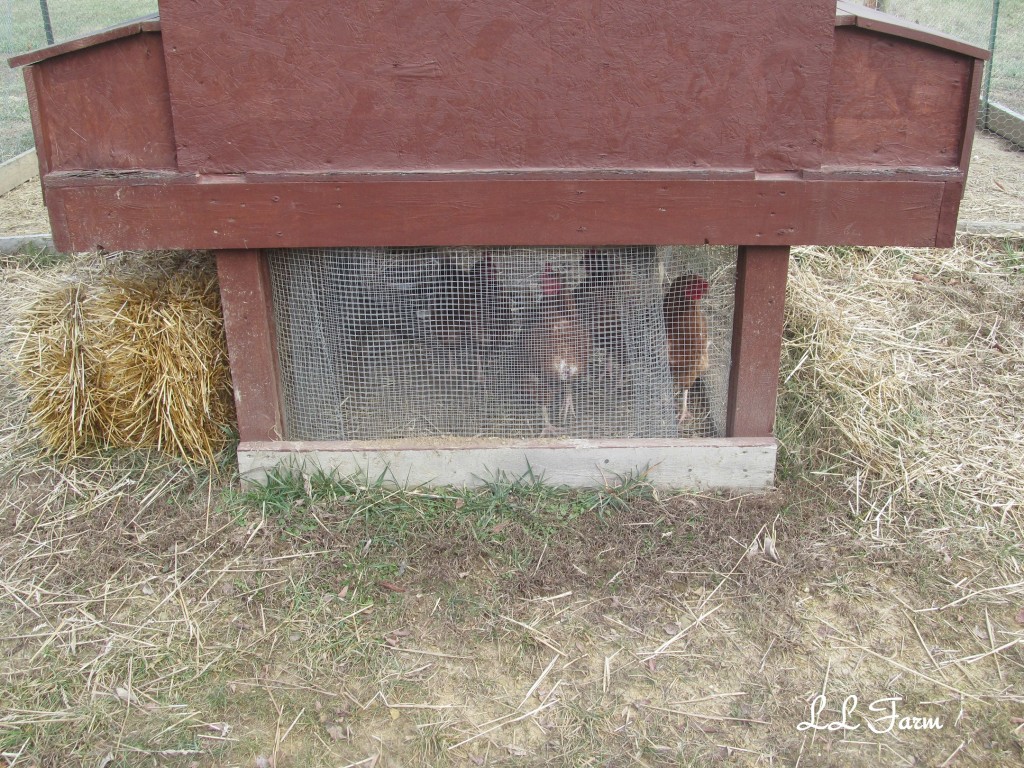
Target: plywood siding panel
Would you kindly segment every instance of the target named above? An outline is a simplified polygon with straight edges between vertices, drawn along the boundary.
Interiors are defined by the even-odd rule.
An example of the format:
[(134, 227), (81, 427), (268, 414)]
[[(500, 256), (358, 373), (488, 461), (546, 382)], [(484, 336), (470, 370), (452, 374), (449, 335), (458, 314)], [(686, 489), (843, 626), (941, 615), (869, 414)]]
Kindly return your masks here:
[(33, 65), (34, 74), (47, 164), (50, 171), (90, 169), (175, 169), (174, 141), (165, 66), (159, 33), (142, 33), (62, 55)]
[(836, 28), (834, 66), (830, 87), (825, 165), (855, 166), (922, 167), (935, 166), (954, 167), (959, 165), (966, 128), (965, 104), (972, 90), (974, 58), (928, 45), (848, 26)]
[(324, 0), (256, 0), (245, 4), (224, 0), (163, 0), (161, 11), (181, 169), (200, 172), (744, 167), (775, 171), (819, 165), (834, 23), (833, 0), (736, 0), (726, 3), (661, 0), (628, 3), (534, 0), (393, 0), (371, 3), (341, 3)]

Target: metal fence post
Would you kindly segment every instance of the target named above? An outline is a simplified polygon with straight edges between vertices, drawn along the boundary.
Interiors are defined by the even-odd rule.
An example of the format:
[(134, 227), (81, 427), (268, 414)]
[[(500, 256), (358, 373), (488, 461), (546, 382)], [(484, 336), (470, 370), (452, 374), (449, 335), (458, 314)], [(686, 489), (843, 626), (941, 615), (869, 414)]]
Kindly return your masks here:
[(40, 0), (40, 5), (46, 42), (48, 45), (52, 45), (54, 41), (50, 16), (47, 0)]
[(992, 72), (995, 62), (995, 50), (1000, 4), (1000, 0), (993, 0), (989, 45), (991, 57), (987, 63), (982, 97), (981, 112), (982, 118), (981, 125), (984, 130), (989, 130), (990, 105), (990, 95)]

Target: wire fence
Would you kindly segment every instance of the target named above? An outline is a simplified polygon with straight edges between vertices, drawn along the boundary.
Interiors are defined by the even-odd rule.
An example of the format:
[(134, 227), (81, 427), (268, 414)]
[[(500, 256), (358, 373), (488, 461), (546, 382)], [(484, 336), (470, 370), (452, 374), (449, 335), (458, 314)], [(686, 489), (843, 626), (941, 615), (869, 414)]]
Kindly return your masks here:
[(728, 247), (658, 247), (588, 248), (389, 248), (295, 249), (269, 252), (287, 440), (432, 439), (441, 436), (480, 438), (523, 438), (562, 435), (588, 439), (722, 436), (724, 432), (733, 318), (736, 249)]
[[(992, 60), (987, 68), (979, 117), (981, 127), (1006, 139), (1019, 149), (1024, 147), (1024, 0), (859, 0), (865, 4), (949, 34), (993, 51)], [(33, 141), (27, 101), (21, 73), (8, 68), (5, 62), (10, 56), (48, 44), (82, 35), (156, 11), (158, 0), (0, 0), (0, 107), (0, 163), (32, 147)]]

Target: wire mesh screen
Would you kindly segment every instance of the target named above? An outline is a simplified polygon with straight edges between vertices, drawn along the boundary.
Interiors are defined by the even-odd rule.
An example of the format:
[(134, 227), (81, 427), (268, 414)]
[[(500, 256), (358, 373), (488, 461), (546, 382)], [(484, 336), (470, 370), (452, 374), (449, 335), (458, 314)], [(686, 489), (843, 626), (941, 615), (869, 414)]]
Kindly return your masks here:
[(310, 440), (368, 440), (451, 437), (525, 438), (529, 437), (630, 438), (720, 435), (724, 424), (731, 337), (735, 254), (732, 248), (639, 247), (590, 249), (460, 248), (378, 249), (294, 249), (269, 252), (279, 360), (288, 438)]

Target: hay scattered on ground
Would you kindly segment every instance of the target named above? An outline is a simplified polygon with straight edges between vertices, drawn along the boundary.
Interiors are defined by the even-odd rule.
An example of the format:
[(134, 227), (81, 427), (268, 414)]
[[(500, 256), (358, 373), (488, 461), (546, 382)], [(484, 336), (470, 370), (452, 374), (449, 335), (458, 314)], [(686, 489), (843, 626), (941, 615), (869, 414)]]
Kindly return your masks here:
[(37, 178), (18, 186), (0, 198), (0, 236), (37, 234), (51, 232), (47, 211), (43, 203), (41, 188)]
[(1024, 434), (1024, 321), (1020, 309), (1024, 304), (1024, 241), (998, 241), (961, 238), (956, 250), (914, 249), (804, 249), (796, 252), (790, 278), (783, 404), (792, 408), (782, 436), (788, 449), (798, 457), (807, 445), (831, 457), (836, 474), (875, 484), (887, 494), (918, 500), (938, 497), (946, 490), (956, 498), (999, 509), (1024, 503), (1024, 491), (1019, 478), (1020, 447)]
[(30, 399), (29, 417), (48, 447), (68, 457), (103, 447), (154, 448), (192, 460), (213, 460), (214, 454), (227, 442), (233, 421), (231, 386), (215, 270), (208, 255), (160, 253), (83, 258), (68, 272), (40, 273), (25, 292), (16, 329), (19, 374)]
[(975, 137), (965, 193), (960, 207), (959, 220), (961, 224), (968, 222), (994, 222), (1024, 224), (1024, 151), (1005, 140), (989, 134), (978, 132)]

